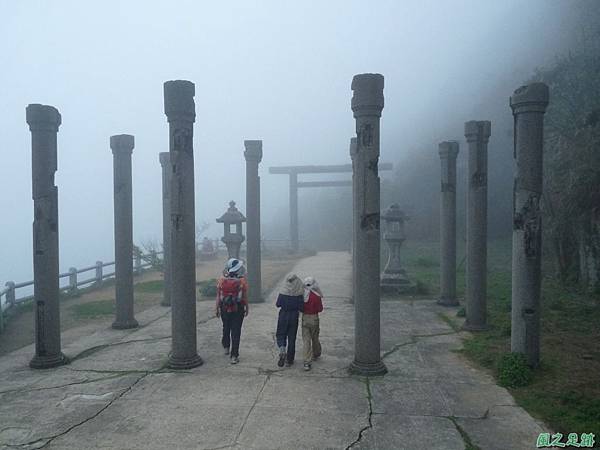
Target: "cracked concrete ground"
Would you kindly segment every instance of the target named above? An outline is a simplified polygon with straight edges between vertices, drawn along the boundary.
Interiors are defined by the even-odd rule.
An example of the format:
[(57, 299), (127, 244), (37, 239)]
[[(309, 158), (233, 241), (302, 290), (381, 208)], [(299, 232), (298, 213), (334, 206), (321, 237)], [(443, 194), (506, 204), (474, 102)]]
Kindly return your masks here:
[(431, 300), (382, 302), (382, 353), (389, 372), (385, 377), (367, 379), (348, 375), (346, 369), (353, 356), (353, 308), (350, 302), (350, 259), (347, 253), (323, 253), (299, 261), (294, 271), (302, 276), (311, 275), (318, 277), (326, 297), (321, 322), (322, 359), (314, 364), (311, 372), (302, 371), (300, 336), (297, 342), (297, 365), (281, 369), (276, 366), (273, 338), (277, 314), (274, 291), (265, 304), (253, 305), (243, 330), (239, 365), (232, 366), (220, 347), (220, 321), (212, 317), (212, 302), (198, 302), (198, 349), (206, 364), (190, 371), (174, 372), (164, 368), (170, 345), (170, 315), (168, 309), (156, 306), (137, 316), (141, 326), (138, 330), (115, 330), (108, 328), (78, 328), (63, 334), (64, 352), (74, 359), (69, 366), (33, 372), (26, 366), (33, 352), (31, 345), (0, 358), (0, 448), (103, 449), (206, 449), (229, 448), (245, 449), (298, 448), (412, 449), (465, 449), (466, 438), (482, 449), (533, 449), (542, 427), (514, 402), (508, 391), (497, 386), (490, 376), (470, 366), (455, 350), (461, 348), (461, 337), (438, 317), (442, 309)]

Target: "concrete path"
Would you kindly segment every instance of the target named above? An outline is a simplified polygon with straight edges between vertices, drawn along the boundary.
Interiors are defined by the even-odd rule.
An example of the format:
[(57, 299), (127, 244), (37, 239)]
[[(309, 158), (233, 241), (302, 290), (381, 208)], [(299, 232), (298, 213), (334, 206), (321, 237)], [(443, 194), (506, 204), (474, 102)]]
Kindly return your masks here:
[(240, 364), (232, 367), (220, 347), (220, 321), (212, 316), (213, 303), (198, 303), (198, 342), (204, 366), (179, 374), (163, 369), (170, 346), (170, 314), (160, 306), (139, 314), (140, 330), (124, 331), (82, 328), (63, 334), (64, 352), (75, 360), (69, 366), (37, 372), (26, 368), (34, 349), (27, 347), (0, 358), (0, 448), (103, 449), (215, 449), (219, 448), (262, 449), (352, 448), (361, 449), (464, 449), (469, 441), (483, 449), (534, 449), (537, 435), (544, 430), (517, 405), (507, 391), (495, 385), (491, 377), (474, 369), (453, 351), (461, 347), (461, 338), (439, 316), (441, 309), (432, 301), (387, 301), (382, 304), (383, 356), (390, 373), (382, 378), (365, 379), (348, 375), (346, 369), (353, 356), (353, 309), (350, 303), (350, 259), (347, 253), (322, 253), (299, 262), (294, 271), (302, 276), (317, 276), (327, 299), (321, 322), (324, 354), (309, 373), (302, 370), (301, 358), (302, 342), (298, 339), (297, 363), (291, 368), (278, 369), (275, 359), (276, 291), (262, 304), (253, 306), (243, 329)]

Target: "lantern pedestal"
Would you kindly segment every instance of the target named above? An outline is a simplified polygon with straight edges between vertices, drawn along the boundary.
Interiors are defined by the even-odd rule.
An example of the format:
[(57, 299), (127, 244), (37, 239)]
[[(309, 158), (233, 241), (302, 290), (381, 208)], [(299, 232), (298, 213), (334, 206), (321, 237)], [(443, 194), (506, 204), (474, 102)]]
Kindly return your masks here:
[(406, 294), (415, 292), (416, 285), (408, 279), (406, 272), (401, 263), (401, 250), (402, 244), (405, 240), (404, 228), (404, 224), (406, 217), (397, 204), (392, 204), (384, 213), (382, 217), (386, 225), (386, 230), (383, 237), (388, 247), (388, 261), (380, 279), (380, 287), (382, 292), (389, 293), (397, 293)]

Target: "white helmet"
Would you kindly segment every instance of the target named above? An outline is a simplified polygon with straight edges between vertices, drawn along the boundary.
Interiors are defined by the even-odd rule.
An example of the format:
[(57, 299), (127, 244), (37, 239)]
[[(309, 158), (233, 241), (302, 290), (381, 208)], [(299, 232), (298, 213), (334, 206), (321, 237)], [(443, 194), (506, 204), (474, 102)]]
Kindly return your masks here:
[(227, 261), (226, 266), (226, 271), (230, 274), (238, 274), (243, 267), (243, 263), (240, 259), (232, 258)]

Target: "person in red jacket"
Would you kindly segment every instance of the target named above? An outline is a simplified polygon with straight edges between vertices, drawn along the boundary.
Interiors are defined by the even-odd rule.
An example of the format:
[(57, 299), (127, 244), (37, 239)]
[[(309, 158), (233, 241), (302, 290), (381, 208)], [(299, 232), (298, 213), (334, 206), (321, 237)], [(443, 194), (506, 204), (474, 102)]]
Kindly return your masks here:
[(249, 309), (247, 297), (247, 284), (244, 275), (244, 269), (243, 262), (237, 259), (230, 259), (227, 263), (224, 275), (217, 281), (217, 295), (215, 313), (217, 317), (221, 317), (223, 324), (223, 329), (222, 344), (226, 354), (231, 356), (231, 364), (237, 364), (239, 361), (239, 348), (243, 319), (248, 315)]
[(302, 321), (302, 332), (304, 352), (304, 370), (308, 371), (311, 370), (312, 362), (320, 357), (322, 349), (319, 339), (319, 334), (320, 330), (319, 323), (319, 313), (323, 311), (322, 297), (322, 293), (316, 280), (312, 277), (307, 277), (304, 281), (305, 290), (304, 297), (304, 303)]

